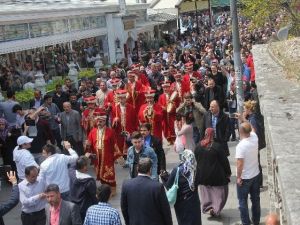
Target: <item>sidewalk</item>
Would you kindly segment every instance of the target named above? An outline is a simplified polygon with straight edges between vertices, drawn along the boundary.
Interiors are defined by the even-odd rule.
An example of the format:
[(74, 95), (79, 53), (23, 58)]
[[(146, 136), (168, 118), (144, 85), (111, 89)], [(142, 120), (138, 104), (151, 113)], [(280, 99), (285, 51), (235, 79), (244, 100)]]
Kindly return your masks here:
[[(235, 155), (235, 146), (238, 142), (230, 142), (229, 144), (231, 155), (229, 158), (233, 175), (231, 178), (231, 182), (229, 186), (229, 195), (227, 203), (221, 214), (221, 218), (217, 220), (212, 219), (207, 215), (202, 215), (202, 225), (234, 225), (235, 223), (240, 221), (239, 215), (238, 204), (235, 185), (235, 171), (236, 171), (234, 155)], [(128, 169), (121, 168), (120, 166), (116, 165), (117, 183), (117, 194), (110, 202), (113, 206), (118, 209), (121, 215), (120, 204), (120, 193), (121, 185), (124, 179), (128, 178)], [(20, 204), (7, 214), (4, 217), (4, 221), (6, 225), (17, 225), (21, 224), (20, 217), (21, 212), (21, 208)], [(168, 171), (177, 165), (178, 161), (178, 155), (169, 147), (165, 148), (166, 152), (167, 166)], [(262, 216), (261, 223), (269, 210), (269, 204), (268, 191), (261, 192), (261, 204)], [(10, 194), (10, 187), (2, 184), (2, 187), (0, 195), (0, 201), (2, 202), (7, 199)], [(263, 173), (266, 175), (267, 171), (266, 164), (267, 166), (266, 155), (266, 150), (262, 150), (261, 155), (262, 164), (263, 168)], [(173, 219), (173, 224), (177, 225), (176, 215), (175, 217), (174, 209), (172, 209)], [(267, 180), (265, 175), (263, 180)]]
[[(229, 185), (229, 193), (228, 200), (221, 214), (221, 218), (217, 220), (215, 219), (211, 219), (209, 215), (202, 214), (202, 225), (235, 225), (235, 223), (240, 222), (240, 217), (238, 207), (238, 203), (236, 191), (236, 175), (235, 157), (235, 147), (238, 142), (229, 142), (230, 152), (231, 154), (229, 158), (230, 163), (232, 172), (231, 182)], [(169, 171), (177, 165), (178, 161), (178, 156), (169, 145), (167, 149), (165, 146), (167, 165), (167, 170)], [(269, 211), (269, 195), (267, 190), (261, 192), (261, 225), (265, 217)], [(119, 200), (120, 198), (120, 193), (121, 183), (123, 179), (118, 179), (118, 193), (111, 202), (115, 208), (117, 208), (121, 213)], [(261, 157), (264, 177), (264, 181), (266, 181), (267, 181), (267, 171), (266, 164), (267, 166), (266, 152), (265, 148), (261, 153)], [(127, 170), (124, 174), (125, 169), (120, 169), (117, 165), (117, 174), (118, 178), (122, 177), (123, 178), (128, 176)], [(177, 222), (174, 210), (172, 207), (173, 223), (175, 225), (177, 225)], [(251, 208), (250, 201), (249, 199), (249, 208)], [(267, 183), (264, 182), (264, 186)]]

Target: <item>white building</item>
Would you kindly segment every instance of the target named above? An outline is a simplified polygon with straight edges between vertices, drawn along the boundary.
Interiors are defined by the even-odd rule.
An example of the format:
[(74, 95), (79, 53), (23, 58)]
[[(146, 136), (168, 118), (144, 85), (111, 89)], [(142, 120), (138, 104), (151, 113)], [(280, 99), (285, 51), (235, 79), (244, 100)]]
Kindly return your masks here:
[(44, 51), (45, 48), (54, 47), (58, 44), (64, 44), (71, 50), (75, 48), (79, 40), (87, 40), (85, 44), (89, 46), (89, 38), (93, 38), (97, 43), (98, 49), (105, 63), (115, 63), (121, 58), (131, 55), (134, 48), (138, 48), (137, 38), (140, 33), (143, 33), (146, 37), (150, 39), (154, 37), (154, 27), (162, 23), (160, 22), (149, 21), (147, 17), (147, 9), (150, 5), (146, 3), (136, 3), (137, 1), (113, 0), (103, 1), (97, 0), (1, 0), (0, 15), (0, 58), (1, 62), (11, 60), (11, 54), (13, 53), (15, 58), (20, 61), (25, 60), (27, 56), (37, 51)]

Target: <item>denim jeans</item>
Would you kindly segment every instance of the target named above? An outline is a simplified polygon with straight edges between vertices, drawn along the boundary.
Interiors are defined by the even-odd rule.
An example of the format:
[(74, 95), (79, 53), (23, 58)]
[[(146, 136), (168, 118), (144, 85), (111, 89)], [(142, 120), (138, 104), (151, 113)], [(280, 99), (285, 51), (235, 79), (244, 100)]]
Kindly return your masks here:
[(259, 225), (260, 221), (261, 212), (260, 203), (260, 192), (259, 175), (257, 175), (257, 176), (251, 179), (244, 179), (242, 180), (242, 184), (241, 186), (237, 185), (237, 194), (239, 203), (239, 207), (241, 220), (243, 225), (249, 225), (251, 224), (249, 216), (248, 205), (248, 194), (250, 194), (250, 199), (252, 203), (251, 211), (252, 213), (252, 221), (254, 225)]

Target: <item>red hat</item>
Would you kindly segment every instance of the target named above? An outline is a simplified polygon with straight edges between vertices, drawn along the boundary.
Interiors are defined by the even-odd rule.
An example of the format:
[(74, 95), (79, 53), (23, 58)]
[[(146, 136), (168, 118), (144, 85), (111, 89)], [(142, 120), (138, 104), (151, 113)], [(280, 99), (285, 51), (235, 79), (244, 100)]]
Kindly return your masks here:
[(187, 62), (189, 63), (185, 63), (185, 68), (193, 68), (193, 63), (191, 62)]
[(111, 85), (115, 86), (119, 84), (120, 80), (121, 79), (115, 78), (111, 80)]
[(166, 82), (162, 82), (161, 85), (163, 87), (170, 87), (171, 83), (170, 81), (164, 81)]
[(127, 93), (127, 91), (126, 90), (118, 89), (119, 90), (115, 90), (117, 91), (115, 92), (118, 98), (119, 97), (126, 97)]
[(102, 120), (106, 120), (107, 116), (106, 111), (102, 108), (96, 108), (93, 113), (93, 115), (95, 118), (96, 119)]
[(84, 97), (84, 102), (88, 103), (86, 104), (92, 103), (96, 103), (96, 97), (94, 96), (90, 96), (85, 98)]
[(156, 91), (152, 89), (149, 89), (145, 91), (145, 97), (154, 97), (156, 92)]

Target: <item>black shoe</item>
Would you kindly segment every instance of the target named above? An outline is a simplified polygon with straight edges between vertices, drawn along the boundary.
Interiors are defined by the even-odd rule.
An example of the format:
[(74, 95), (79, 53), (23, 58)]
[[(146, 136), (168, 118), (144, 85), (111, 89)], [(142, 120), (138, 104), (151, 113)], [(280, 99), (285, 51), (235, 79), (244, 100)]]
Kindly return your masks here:
[(231, 141), (234, 142), (238, 139), (235, 138), (231, 138)]

